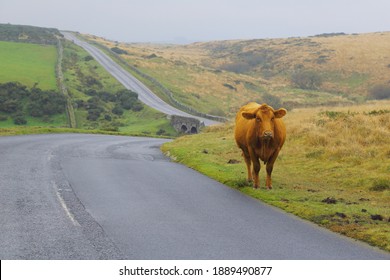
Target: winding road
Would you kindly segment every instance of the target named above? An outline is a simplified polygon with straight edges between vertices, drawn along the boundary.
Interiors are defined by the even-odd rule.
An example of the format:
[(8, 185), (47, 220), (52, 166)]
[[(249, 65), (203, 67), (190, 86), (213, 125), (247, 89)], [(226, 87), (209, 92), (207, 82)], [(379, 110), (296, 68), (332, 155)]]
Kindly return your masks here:
[(168, 115), (175, 115), (189, 117), (198, 119), (203, 122), (206, 126), (216, 124), (219, 122), (189, 114), (171, 106), (162, 100), (157, 96), (148, 88), (136, 78), (111, 59), (111, 58), (98, 48), (80, 39), (71, 32), (62, 31), (62, 33), (66, 39), (71, 41), (77, 45), (83, 48), (92, 56), (115, 78), (125, 87), (137, 93), (140, 101), (149, 106)]
[(0, 137), (0, 259), (277, 259), (390, 259), (390, 254), (328, 231), (246, 196), (239, 192), (210, 179), (182, 165), (173, 163), (160, 152), (159, 146), (169, 140), (118, 136), (74, 134)]

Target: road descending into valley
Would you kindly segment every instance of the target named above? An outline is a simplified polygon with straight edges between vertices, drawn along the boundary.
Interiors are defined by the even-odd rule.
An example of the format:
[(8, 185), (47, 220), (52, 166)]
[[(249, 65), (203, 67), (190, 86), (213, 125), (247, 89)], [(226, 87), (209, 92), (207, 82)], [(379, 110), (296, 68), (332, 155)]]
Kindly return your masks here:
[(86, 42), (81, 40), (71, 32), (66, 32), (62, 31), (62, 33), (66, 39), (71, 41), (77, 45), (83, 48), (101, 64), (105, 69), (125, 87), (137, 93), (140, 101), (149, 106), (168, 115), (174, 115), (190, 117), (198, 119), (203, 122), (206, 126), (219, 123), (215, 121), (191, 115), (178, 109), (173, 107), (162, 100), (157, 96), (153, 92), (137, 79), (115, 62), (111, 58), (98, 48)]
[(159, 145), (171, 140), (133, 137), (78, 134), (62, 134), (58, 135), (39, 135), (0, 137), (0, 259), (277, 259), (390, 259), (390, 254), (333, 233), (262, 203), (206, 177), (182, 165), (172, 162), (160, 152)]

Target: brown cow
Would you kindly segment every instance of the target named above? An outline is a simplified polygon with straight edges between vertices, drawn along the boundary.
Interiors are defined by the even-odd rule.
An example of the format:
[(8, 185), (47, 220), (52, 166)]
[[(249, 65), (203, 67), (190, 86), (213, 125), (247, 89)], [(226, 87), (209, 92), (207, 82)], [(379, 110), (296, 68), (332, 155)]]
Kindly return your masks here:
[[(267, 177), (266, 182), (266, 187), (271, 190), (272, 186), (271, 175), (274, 163), (285, 141), (286, 135), (286, 130), (283, 122), (281, 118), (286, 115), (287, 111), (283, 108), (276, 110), (266, 104), (261, 105), (255, 102), (251, 102), (241, 108), (236, 116), (235, 139), (238, 146), (241, 150), (247, 166), (248, 177), (248, 181), (253, 181), (254, 188), (259, 188), (259, 178), (260, 164), (259, 159), (266, 164)], [(253, 170), (251, 173), (251, 164), (253, 164)]]

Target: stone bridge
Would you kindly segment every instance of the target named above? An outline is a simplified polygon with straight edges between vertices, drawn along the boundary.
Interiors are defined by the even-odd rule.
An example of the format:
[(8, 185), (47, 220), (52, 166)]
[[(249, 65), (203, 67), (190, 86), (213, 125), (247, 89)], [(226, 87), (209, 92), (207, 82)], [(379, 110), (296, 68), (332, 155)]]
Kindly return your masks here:
[(171, 117), (171, 124), (174, 128), (174, 129), (180, 133), (189, 134), (195, 134), (197, 133), (205, 126), (204, 123), (195, 118), (181, 116), (173, 115)]

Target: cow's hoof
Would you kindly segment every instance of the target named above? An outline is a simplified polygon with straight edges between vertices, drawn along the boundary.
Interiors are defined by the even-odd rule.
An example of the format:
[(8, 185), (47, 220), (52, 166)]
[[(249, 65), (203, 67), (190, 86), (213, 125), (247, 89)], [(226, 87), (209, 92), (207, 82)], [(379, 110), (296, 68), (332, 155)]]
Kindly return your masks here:
[(266, 186), (267, 189), (270, 190), (272, 189), (272, 186)]

